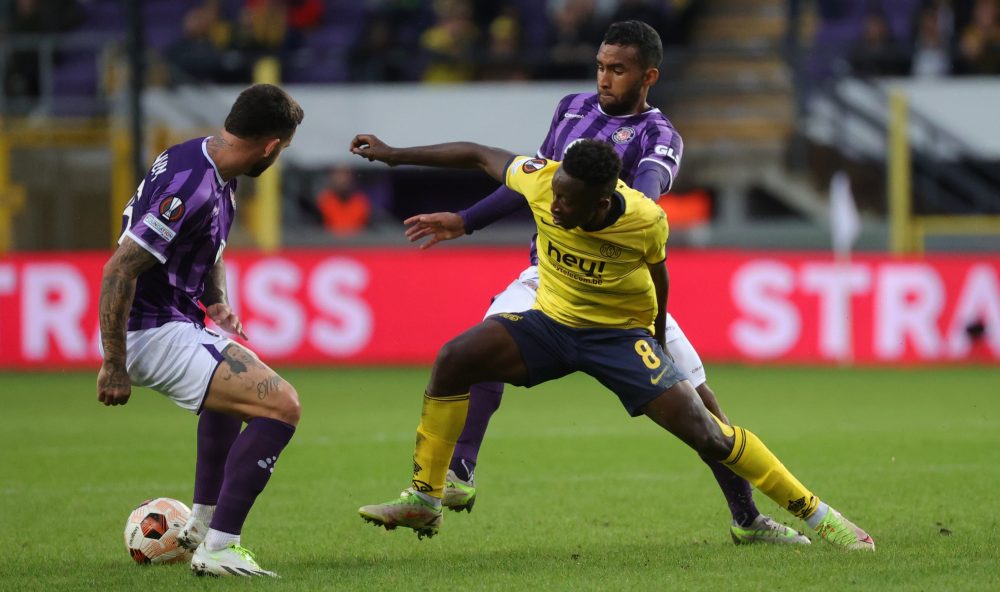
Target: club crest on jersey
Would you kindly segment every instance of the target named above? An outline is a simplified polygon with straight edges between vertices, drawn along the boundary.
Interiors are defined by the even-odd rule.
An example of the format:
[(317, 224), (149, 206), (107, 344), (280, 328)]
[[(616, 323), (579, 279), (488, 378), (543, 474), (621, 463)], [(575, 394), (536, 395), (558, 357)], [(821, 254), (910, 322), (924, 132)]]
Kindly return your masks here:
[(620, 256), (622, 251), (620, 247), (616, 245), (608, 243), (604, 243), (600, 248), (601, 255), (607, 258), (611, 259), (615, 259)]
[(159, 207), (160, 216), (167, 222), (175, 222), (181, 219), (185, 210), (184, 202), (179, 197), (170, 197), (162, 200)]
[(524, 162), (521, 167), (523, 172), (527, 174), (530, 174), (542, 169), (547, 165), (547, 160), (538, 158), (534, 158)]
[(617, 144), (625, 144), (631, 141), (635, 137), (636, 133), (635, 128), (631, 127), (619, 127), (611, 136), (612, 141)]

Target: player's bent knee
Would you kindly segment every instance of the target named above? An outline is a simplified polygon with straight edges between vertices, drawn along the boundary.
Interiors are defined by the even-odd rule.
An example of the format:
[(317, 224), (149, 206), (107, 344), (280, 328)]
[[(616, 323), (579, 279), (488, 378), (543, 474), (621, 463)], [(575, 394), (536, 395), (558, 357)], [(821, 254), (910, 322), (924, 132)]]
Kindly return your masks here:
[(279, 417), (275, 418), (296, 427), (301, 417), (301, 405), (296, 389), (286, 382), (282, 392), (281, 402), (277, 410)]
[(283, 382), (280, 387), (269, 393), (266, 403), (257, 407), (256, 416), (265, 417), (283, 422), (293, 426), (297, 425), (301, 417), (301, 405), (296, 390), (288, 382)]
[(456, 369), (470, 362), (470, 359), (467, 352), (467, 348), (462, 347), (461, 341), (457, 338), (450, 341), (439, 349), (435, 363), (435, 369), (439, 372), (450, 374)]

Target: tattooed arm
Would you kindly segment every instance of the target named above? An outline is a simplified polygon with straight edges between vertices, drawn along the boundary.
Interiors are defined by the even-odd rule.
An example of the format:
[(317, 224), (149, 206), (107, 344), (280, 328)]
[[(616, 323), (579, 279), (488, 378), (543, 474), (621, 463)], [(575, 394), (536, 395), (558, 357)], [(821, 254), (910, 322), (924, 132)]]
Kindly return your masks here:
[(210, 271), (207, 277), (204, 292), (200, 300), (206, 307), (207, 314), (220, 328), (231, 333), (238, 335), (244, 339), (248, 338), (243, 329), (242, 323), (239, 318), (230, 308), (226, 291), (226, 273), (222, 257), (220, 257)]
[(200, 300), (206, 307), (219, 303), (228, 305), (226, 274), (223, 258), (221, 256), (213, 266), (206, 277), (204, 290)]
[(104, 359), (97, 380), (98, 400), (105, 405), (122, 405), (128, 402), (131, 391), (131, 385), (125, 365), (127, 320), (134, 296), (137, 276), (157, 264), (156, 257), (127, 237), (118, 248), (104, 267), (100, 296), (99, 311), (102, 346), (104, 350)]

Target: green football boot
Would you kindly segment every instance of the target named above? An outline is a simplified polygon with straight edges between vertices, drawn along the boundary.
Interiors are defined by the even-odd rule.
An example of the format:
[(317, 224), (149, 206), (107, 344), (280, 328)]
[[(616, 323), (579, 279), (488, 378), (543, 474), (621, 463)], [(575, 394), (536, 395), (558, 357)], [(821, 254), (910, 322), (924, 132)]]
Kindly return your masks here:
[(362, 506), (359, 510), (359, 514), (367, 522), (383, 526), (389, 531), (401, 526), (415, 530), (419, 538), (431, 537), (438, 533), (442, 520), (442, 510), (423, 499), (410, 488), (401, 492), (400, 497), (384, 503)]
[(811, 545), (810, 539), (800, 532), (788, 526), (779, 523), (768, 516), (761, 514), (749, 525), (744, 527), (734, 524), (730, 525), (730, 531), (733, 542), (738, 545), (757, 543), (763, 543), (783, 545)]
[(449, 469), (446, 478), (446, 483), (443, 498), (443, 505), (453, 511), (458, 512), (464, 510), (471, 513), (476, 500), (476, 488), (471, 478), (468, 482), (459, 479), (453, 470)]
[(816, 528), (816, 532), (829, 543), (848, 550), (860, 550), (875, 551), (875, 543), (870, 535), (847, 519), (830, 506), (826, 515)]

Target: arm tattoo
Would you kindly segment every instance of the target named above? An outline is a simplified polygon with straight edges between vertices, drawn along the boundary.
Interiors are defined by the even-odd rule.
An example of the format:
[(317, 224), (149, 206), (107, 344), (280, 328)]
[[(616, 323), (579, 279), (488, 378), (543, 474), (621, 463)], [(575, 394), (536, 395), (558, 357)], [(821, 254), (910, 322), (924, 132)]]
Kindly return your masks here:
[(130, 239), (126, 239), (118, 248), (104, 268), (99, 304), (99, 319), (105, 360), (110, 364), (124, 366), (125, 360), (127, 318), (134, 296), (137, 277), (143, 272), (157, 264), (155, 257)]
[(228, 301), (226, 291), (226, 273), (222, 257), (214, 264), (206, 278), (204, 290), (200, 300), (207, 307), (213, 304), (220, 303), (228, 305)]

